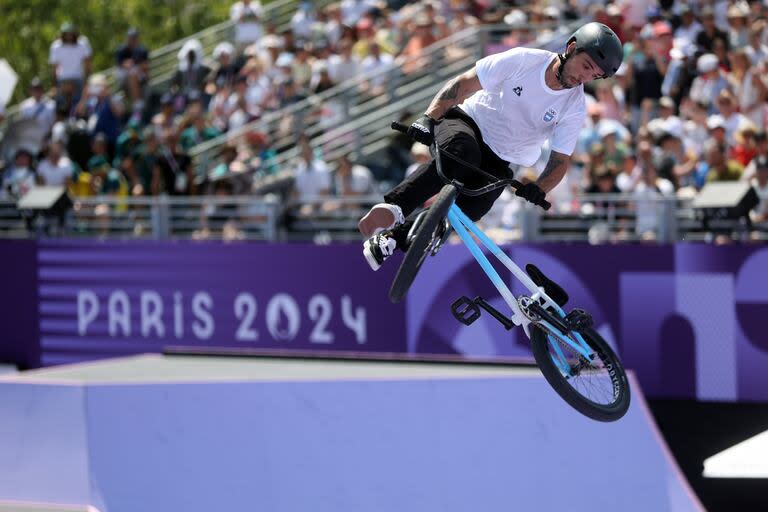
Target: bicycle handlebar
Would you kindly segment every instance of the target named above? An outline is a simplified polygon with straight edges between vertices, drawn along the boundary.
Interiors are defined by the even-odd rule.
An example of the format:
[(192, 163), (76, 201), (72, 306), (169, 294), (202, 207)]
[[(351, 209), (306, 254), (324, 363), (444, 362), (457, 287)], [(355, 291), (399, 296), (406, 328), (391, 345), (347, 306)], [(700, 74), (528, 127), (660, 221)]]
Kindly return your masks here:
[[(476, 171), (495, 180), (494, 182), (479, 189), (469, 189), (459, 185), (460, 191), (466, 195), (475, 196), (484, 194), (492, 190), (508, 185), (510, 185), (516, 189), (524, 185), (517, 180), (512, 178), (508, 179), (500, 179), (480, 169), (473, 165), (458, 158), (446, 152), (446, 155), (464, 165), (471, 168)], [(395, 121), (391, 122), (391, 128), (402, 133), (407, 133), (409, 126)], [(543, 199), (536, 204), (546, 210), (551, 209), (551, 203)], [(430, 148), (434, 150), (435, 155), (439, 155), (441, 152), (438, 146), (433, 142)], [(451, 182), (442, 173), (438, 167), (438, 173), (446, 183)]]

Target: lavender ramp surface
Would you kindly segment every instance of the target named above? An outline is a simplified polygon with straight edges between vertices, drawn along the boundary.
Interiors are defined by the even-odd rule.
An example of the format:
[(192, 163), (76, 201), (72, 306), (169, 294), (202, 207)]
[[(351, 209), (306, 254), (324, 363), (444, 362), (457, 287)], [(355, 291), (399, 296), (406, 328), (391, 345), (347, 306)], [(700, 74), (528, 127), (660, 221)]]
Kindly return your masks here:
[[(557, 397), (535, 368), (313, 361), (241, 360), (148, 356), (72, 367), (66, 366), (0, 379), (0, 415), (11, 425), (0, 438), (0, 453), (16, 454), (14, 458), (0, 457), (0, 500), (82, 501), (83, 475), (88, 475), (88, 502), (103, 512), (244, 510), (385, 511), (565, 510), (702, 511), (673, 463), (647, 412), (638, 383), (632, 378), (635, 399), (625, 418), (611, 425), (592, 421), (573, 411)], [(31, 405), (56, 399), (63, 389), (82, 394), (82, 400), (63, 402), (55, 412)], [(19, 443), (45, 447), (46, 458), (27, 460), (21, 473)], [(62, 429), (56, 416), (76, 418), (75, 428)], [(72, 479), (72, 490), (57, 479)]]

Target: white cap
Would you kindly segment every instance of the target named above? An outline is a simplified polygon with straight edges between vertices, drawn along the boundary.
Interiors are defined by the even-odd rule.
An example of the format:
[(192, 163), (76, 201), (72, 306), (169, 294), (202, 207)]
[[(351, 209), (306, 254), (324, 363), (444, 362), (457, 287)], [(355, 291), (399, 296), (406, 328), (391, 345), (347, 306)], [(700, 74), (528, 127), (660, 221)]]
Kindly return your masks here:
[(280, 67), (291, 66), (293, 62), (294, 58), (293, 54), (286, 52), (282, 52), (278, 57), (275, 63), (275, 66)]
[(706, 73), (717, 69), (719, 61), (718, 57), (712, 53), (708, 53), (699, 57), (697, 61), (697, 69), (699, 73)]
[(707, 122), (707, 127), (711, 130), (717, 128), (725, 128), (725, 121), (723, 117), (719, 114), (715, 114), (708, 117)]
[(218, 44), (213, 51), (213, 55), (214, 59), (218, 59), (221, 55), (226, 54), (232, 56), (235, 52), (234, 46), (230, 43), (225, 41)]

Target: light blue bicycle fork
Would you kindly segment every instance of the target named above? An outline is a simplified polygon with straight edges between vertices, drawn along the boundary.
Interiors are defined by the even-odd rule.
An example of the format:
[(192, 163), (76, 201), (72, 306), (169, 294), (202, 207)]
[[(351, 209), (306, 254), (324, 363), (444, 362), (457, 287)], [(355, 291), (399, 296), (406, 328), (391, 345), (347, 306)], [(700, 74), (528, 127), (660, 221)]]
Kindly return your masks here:
[[(521, 270), (500, 248), (467, 217), (457, 205), (453, 204), (448, 213), (448, 219), (453, 228), (512, 310), (516, 312), (520, 310), (516, 299), (471, 235), (470, 231), (521, 281), (530, 289), (534, 290), (538, 288), (528, 275)], [(547, 330), (550, 338), (554, 336), (575, 350), (589, 361), (593, 358), (593, 352), (578, 332), (571, 332), (577, 340), (576, 344), (571, 337), (565, 335), (558, 329), (542, 318), (537, 323)], [(552, 340), (551, 344), (557, 356), (553, 358), (563, 374), (570, 375), (570, 367), (559, 344)], [(551, 305), (561, 317), (565, 317), (565, 313), (560, 306), (552, 302)]]

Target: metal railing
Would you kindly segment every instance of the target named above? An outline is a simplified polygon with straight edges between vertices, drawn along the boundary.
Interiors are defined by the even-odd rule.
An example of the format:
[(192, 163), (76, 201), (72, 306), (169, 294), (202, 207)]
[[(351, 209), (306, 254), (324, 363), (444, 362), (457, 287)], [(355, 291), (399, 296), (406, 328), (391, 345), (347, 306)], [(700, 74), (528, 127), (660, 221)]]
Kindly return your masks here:
[[(319, 197), (284, 203), (275, 198), (255, 198), (251, 196), (219, 196), (126, 198), (100, 197), (77, 199), (72, 210), (67, 213), (63, 227), (57, 226), (57, 219), (18, 211), (12, 202), (0, 201), (0, 237), (64, 236), (127, 239), (189, 239), (302, 240), (323, 243), (334, 241), (360, 241), (356, 224), (371, 205), (381, 201), (379, 194), (353, 197)], [(712, 241), (718, 234), (735, 241), (768, 241), (768, 223), (749, 226), (741, 219), (705, 220), (702, 210), (692, 208), (692, 201), (666, 197), (638, 199), (631, 194), (591, 194), (573, 197), (568, 205), (577, 205), (564, 211), (555, 204), (551, 212), (546, 212), (517, 198), (499, 200), (493, 209), (509, 209), (507, 214), (500, 216), (491, 212), (478, 223), (491, 237), (501, 242), (505, 241), (617, 243), (646, 242), (663, 243)]]
[(111, 196), (82, 198), (75, 199), (72, 209), (67, 212), (60, 223), (59, 218), (47, 215), (43, 212), (18, 211), (13, 202), (0, 201), (0, 237), (54, 236), (129, 239), (246, 239), (274, 241), (278, 239), (278, 228), (282, 207), (275, 198), (255, 198), (251, 196), (162, 196), (154, 197), (120, 198)]
[[(406, 111), (418, 112), (423, 109), (447, 80), (471, 68), (479, 58), (483, 58), (486, 45), (494, 33), (509, 32), (509, 26), (483, 25), (468, 28), (438, 41), (424, 50), (418, 57), (398, 61), (392, 66), (363, 74), (288, 107), (267, 113), (259, 119), (194, 147), (190, 152), (199, 176), (208, 173), (222, 161), (222, 152), (226, 145), (239, 143), (251, 131), (265, 132), (272, 147), (278, 150), (277, 158), (272, 164), (280, 167), (299, 155), (299, 149), (294, 145), (299, 134), (311, 138), (311, 145), (321, 149), (327, 162), (333, 164), (333, 159), (344, 153), (355, 152), (361, 156), (370, 155), (386, 146), (392, 133), (388, 123)], [(561, 44), (572, 30), (572, 26), (561, 26), (547, 33), (546, 39), (534, 41), (532, 47), (554, 47)], [(385, 83), (383, 93), (374, 96), (367, 94), (364, 85), (374, 82)], [(416, 62), (421, 64), (417, 72), (404, 73), (403, 68)], [(337, 113), (325, 118), (322, 111), (329, 111)], [(259, 170), (251, 167), (251, 173)], [(230, 176), (242, 176), (241, 172)]]

